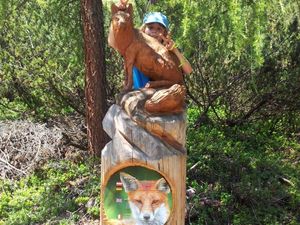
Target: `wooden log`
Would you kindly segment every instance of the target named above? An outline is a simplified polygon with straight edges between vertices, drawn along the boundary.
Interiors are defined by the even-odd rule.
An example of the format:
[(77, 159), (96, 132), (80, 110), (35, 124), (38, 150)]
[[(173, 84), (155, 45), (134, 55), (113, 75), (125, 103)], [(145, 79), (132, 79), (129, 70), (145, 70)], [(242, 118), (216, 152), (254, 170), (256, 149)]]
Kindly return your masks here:
[[(185, 217), (185, 197), (186, 167), (185, 134), (186, 124), (185, 113), (175, 115), (165, 115), (161, 117), (154, 118), (149, 115), (145, 116), (142, 111), (137, 108), (141, 101), (146, 101), (147, 97), (141, 98), (142, 92), (131, 93), (123, 100), (123, 105), (134, 105), (135, 113), (132, 109), (128, 114), (120, 105), (114, 105), (110, 108), (103, 121), (103, 128), (112, 139), (105, 147), (102, 151), (101, 176), (101, 193), (100, 220), (102, 225), (113, 224), (111, 225), (142, 224), (137, 222), (139, 220), (147, 220), (149, 225), (154, 224), (183, 225)], [(145, 213), (133, 213), (132, 205), (135, 204), (131, 201), (132, 196), (136, 196), (142, 190), (144, 191), (142, 196), (144, 200), (151, 195), (160, 196), (160, 199), (164, 199), (164, 203), (160, 206), (164, 216), (152, 215), (150, 211), (146, 209), (147, 202), (137, 203), (141, 205), (140, 210)], [(141, 126), (141, 123), (136, 122), (140, 117), (144, 117), (143, 124), (157, 124), (156, 121), (160, 121), (161, 133), (170, 133), (175, 140), (178, 137), (179, 148), (166, 142), (157, 132), (152, 133), (153, 129), (147, 129), (147, 126)], [(158, 199), (154, 204), (158, 205)], [(171, 130), (175, 127), (178, 130)], [(130, 98), (130, 102), (125, 102)], [(135, 101), (136, 97), (140, 100)], [(152, 219), (157, 222), (151, 222)], [(170, 193), (166, 191), (170, 189)], [(126, 179), (123, 177), (130, 177)]]

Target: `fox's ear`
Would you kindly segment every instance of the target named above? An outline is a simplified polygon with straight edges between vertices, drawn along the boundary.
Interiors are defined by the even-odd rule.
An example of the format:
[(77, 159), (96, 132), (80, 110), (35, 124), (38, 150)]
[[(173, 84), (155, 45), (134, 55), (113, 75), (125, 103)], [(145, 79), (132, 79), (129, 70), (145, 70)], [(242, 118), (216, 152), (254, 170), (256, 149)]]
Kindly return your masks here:
[(167, 193), (171, 192), (170, 191), (170, 188), (167, 182), (164, 178), (162, 178), (158, 180), (156, 184), (157, 191), (158, 190), (162, 192)]
[(138, 188), (139, 183), (137, 179), (134, 177), (126, 173), (122, 172), (120, 172), (120, 178), (125, 190), (125, 192), (131, 192), (137, 190)]

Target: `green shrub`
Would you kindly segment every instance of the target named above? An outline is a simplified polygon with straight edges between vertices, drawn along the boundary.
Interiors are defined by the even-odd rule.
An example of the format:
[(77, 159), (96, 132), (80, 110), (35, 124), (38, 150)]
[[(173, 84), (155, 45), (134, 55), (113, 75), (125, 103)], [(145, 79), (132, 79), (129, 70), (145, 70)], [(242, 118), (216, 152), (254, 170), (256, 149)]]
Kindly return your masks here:
[[(297, 162), (300, 150), (300, 144), (292, 137), (288, 137), (283, 133), (279, 131), (270, 132), (268, 122), (255, 123), (237, 127), (225, 127), (214, 125), (201, 124), (196, 128), (190, 125), (187, 132), (188, 162), (188, 186), (194, 187), (198, 194), (193, 198), (189, 200), (189, 205), (194, 206), (193, 211), (198, 212), (195, 216), (190, 211), (190, 224), (295, 224), (300, 218), (300, 214), (298, 210), (300, 206), (300, 184), (299, 180), (300, 174), (300, 166)], [(189, 121), (196, 121), (197, 115), (194, 108), (189, 115)]]
[[(3, 191), (0, 197), (0, 217), (3, 224), (17, 225), (20, 224), (40, 224), (61, 216), (66, 218), (65, 214), (69, 213), (69, 222), (64, 224), (68, 224), (79, 219), (79, 217), (75, 212), (82, 207), (88, 215), (95, 216), (96, 210), (83, 208), (83, 205), (87, 202), (89, 198), (99, 198), (100, 171), (93, 170), (93, 163), (89, 162), (77, 164), (66, 161), (51, 162), (33, 174), (16, 182), (8, 181), (1, 181), (0, 186)], [(93, 207), (99, 208), (99, 201), (97, 201), (98, 206), (94, 205)]]

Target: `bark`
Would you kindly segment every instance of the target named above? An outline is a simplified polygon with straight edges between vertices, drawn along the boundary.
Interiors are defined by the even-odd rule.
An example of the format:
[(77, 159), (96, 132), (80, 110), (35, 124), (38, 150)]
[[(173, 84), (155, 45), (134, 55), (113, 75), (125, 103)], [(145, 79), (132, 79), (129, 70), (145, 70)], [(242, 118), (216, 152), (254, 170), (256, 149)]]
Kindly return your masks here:
[(87, 135), (88, 139), (88, 149), (90, 154), (100, 156), (101, 150), (108, 141), (108, 137), (102, 127), (102, 121), (107, 109), (105, 87), (105, 76), (104, 43), (105, 43), (104, 36), (102, 1), (96, 0), (81, 0), (82, 15), (84, 36), (85, 66), (85, 86), (86, 108)]

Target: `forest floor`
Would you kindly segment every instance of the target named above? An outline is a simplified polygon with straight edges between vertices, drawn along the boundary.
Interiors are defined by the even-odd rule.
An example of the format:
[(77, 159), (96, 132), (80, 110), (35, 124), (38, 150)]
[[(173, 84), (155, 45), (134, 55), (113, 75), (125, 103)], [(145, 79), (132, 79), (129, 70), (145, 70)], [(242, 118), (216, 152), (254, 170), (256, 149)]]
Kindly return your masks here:
[[(190, 111), (187, 139), (188, 158), (187, 163), (187, 205), (186, 224), (190, 225), (209, 224), (234, 224), (238, 225), (251, 224), (284, 224), (295, 225), (300, 224), (300, 135), (296, 133), (287, 135), (278, 131), (271, 131), (268, 124), (257, 124), (234, 128), (221, 127), (205, 124), (195, 126), (196, 116)], [(25, 121), (12, 121), (0, 122), (0, 225), (23, 225), (27, 224), (60, 225), (99, 224), (101, 169), (100, 159), (91, 157), (87, 154), (86, 129), (83, 118), (59, 118), (44, 124)]]
[[(91, 179), (99, 181), (98, 185), (93, 182), (93, 186), (100, 187), (100, 160), (96, 160), (90, 159), (85, 149), (86, 143), (85, 127), (82, 118), (61, 118), (44, 124), (25, 121), (12, 121), (0, 122), (0, 173), (1, 177), (0, 186), (1, 191), (0, 198), (0, 218), (7, 218), (4, 220), (0, 219), (0, 224), (76, 224), (81, 225), (86, 224), (99, 224), (99, 200), (100, 192), (91, 189), (85, 190), (88, 185), (84, 183)], [(57, 202), (51, 202), (52, 191), (59, 193), (54, 198)], [(71, 202), (64, 203), (66, 197), (71, 198)], [(46, 207), (50, 210), (39, 210), (38, 207)], [(83, 164), (87, 161), (91, 161), (89, 167)], [(21, 210), (28, 216), (20, 214)], [(45, 199), (45, 202), (40, 202), (39, 199)], [(21, 198), (25, 202), (17, 202)], [(50, 191), (45, 191), (46, 188), (50, 188)], [(83, 171), (79, 171), (81, 165)], [(10, 209), (11, 213), (5, 212)], [(64, 191), (64, 186), (68, 186)], [(35, 214), (33, 209), (37, 209)]]

